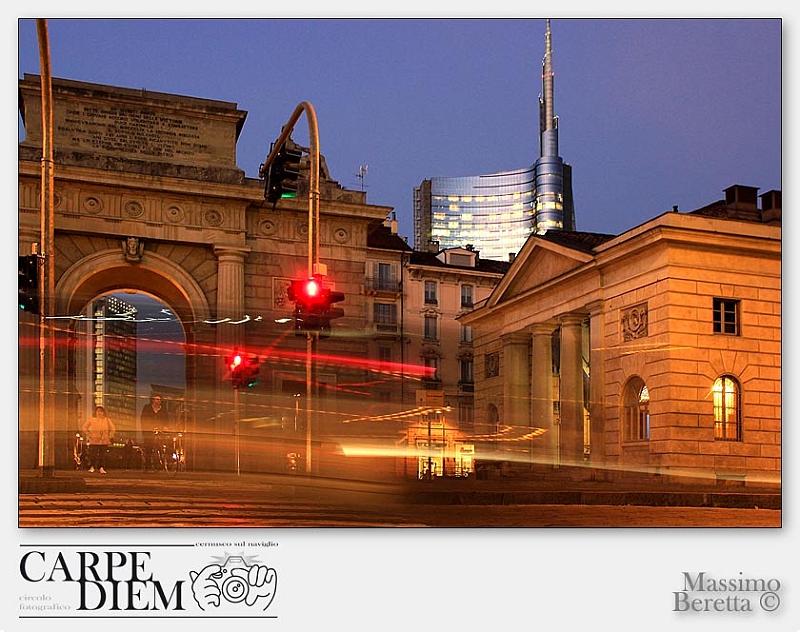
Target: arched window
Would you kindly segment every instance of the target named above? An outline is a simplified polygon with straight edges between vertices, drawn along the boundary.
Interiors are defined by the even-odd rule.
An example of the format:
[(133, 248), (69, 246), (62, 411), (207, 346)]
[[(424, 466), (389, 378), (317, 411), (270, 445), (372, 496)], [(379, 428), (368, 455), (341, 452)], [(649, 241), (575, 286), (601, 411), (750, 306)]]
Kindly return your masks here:
[(732, 376), (724, 375), (715, 380), (712, 391), (715, 428), (715, 440), (724, 441), (742, 441), (741, 411), (741, 391), (738, 383)]
[(650, 418), (649, 409), (650, 397), (647, 387), (642, 379), (637, 376), (629, 380), (624, 390), (623, 399), (622, 422), (623, 440), (629, 442), (649, 440), (650, 432)]

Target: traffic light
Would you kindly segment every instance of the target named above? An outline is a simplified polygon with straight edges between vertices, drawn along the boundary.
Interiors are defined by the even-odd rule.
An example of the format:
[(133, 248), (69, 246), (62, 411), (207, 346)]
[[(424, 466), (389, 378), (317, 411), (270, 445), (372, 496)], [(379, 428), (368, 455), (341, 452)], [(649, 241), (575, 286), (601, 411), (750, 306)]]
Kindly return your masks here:
[(304, 332), (315, 331), (319, 328), (318, 318), (324, 308), (322, 279), (322, 275), (315, 275), (309, 278), (291, 281), (287, 292), (288, 298), (295, 303), (294, 318), (294, 327), (298, 336)]
[(239, 388), (242, 384), (242, 380), (244, 357), (236, 350), (228, 359), (227, 363), (228, 363), (233, 388)]
[(259, 382), (259, 377), (258, 379), (260, 362), (258, 356), (250, 356), (246, 364), (246, 370), (243, 378), (243, 384), (247, 387), (255, 387)]
[(252, 387), (260, 383), (258, 378), (260, 362), (258, 356), (246, 356), (236, 351), (227, 360), (230, 372), (232, 386), (237, 389), (243, 387)]
[(345, 295), (341, 292), (323, 289), (323, 298), (324, 308), (321, 317), (320, 330), (320, 338), (326, 338), (330, 336), (331, 326), (331, 321), (340, 318), (344, 316), (344, 311), (342, 308), (332, 307), (333, 304), (344, 301)]
[(38, 254), (19, 255), (19, 276), (18, 280), (19, 304), (19, 308), (24, 311), (35, 314), (41, 314), (41, 307), (39, 291), (39, 277), (40, 271)]
[(300, 162), (303, 153), (299, 146), (290, 139), (287, 139), (279, 150), (272, 162), (266, 175), (266, 181), (265, 196), (268, 201), (274, 203), (283, 198), (294, 198), (297, 194), (300, 171)]
[(330, 337), (330, 326), (331, 320), (344, 316), (344, 311), (340, 308), (332, 308), (332, 304), (343, 301), (345, 297), (342, 292), (333, 291), (328, 288), (323, 287), (322, 275), (315, 275), (310, 278), (292, 281), (288, 290), (289, 299), (295, 302), (295, 309), (294, 313), (296, 334), (300, 335), (304, 332), (318, 332), (321, 339)]

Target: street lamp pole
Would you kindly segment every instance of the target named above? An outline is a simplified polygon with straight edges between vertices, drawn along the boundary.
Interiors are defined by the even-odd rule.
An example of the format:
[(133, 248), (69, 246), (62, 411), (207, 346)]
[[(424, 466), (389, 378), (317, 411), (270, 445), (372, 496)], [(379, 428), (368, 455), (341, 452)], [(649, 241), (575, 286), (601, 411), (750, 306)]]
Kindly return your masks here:
[(40, 55), (42, 104), (42, 167), (40, 243), (39, 255), (43, 255), (43, 266), (39, 275), (39, 294), (40, 306), (39, 329), (39, 430), (38, 461), (40, 476), (45, 477), (54, 477), (55, 411), (54, 403), (55, 383), (55, 351), (54, 332), (45, 319), (54, 314), (54, 223), (53, 210), (54, 188), (53, 111), (52, 82), (47, 19), (36, 19)]

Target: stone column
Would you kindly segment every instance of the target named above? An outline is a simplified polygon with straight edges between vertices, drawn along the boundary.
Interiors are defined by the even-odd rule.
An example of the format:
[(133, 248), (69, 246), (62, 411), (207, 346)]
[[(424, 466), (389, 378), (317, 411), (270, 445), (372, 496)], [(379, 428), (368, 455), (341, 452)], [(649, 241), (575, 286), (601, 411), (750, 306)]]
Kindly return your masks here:
[(528, 332), (517, 332), (503, 336), (504, 407), (502, 423), (510, 425), (529, 427), (530, 423), (529, 393), (530, 387), (530, 362), (529, 357), (531, 337)]
[(561, 318), (561, 359), (560, 363), (561, 375), (561, 432), (562, 462), (566, 465), (581, 465), (583, 461), (584, 427), (583, 375), (581, 349), (582, 345), (582, 324), (585, 316), (578, 314), (568, 314)]
[(216, 339), (218, 348), (225, 351), (243, 347), (243, 335), (244, 329), (242, 325), (231, 324), (244, 318), (244, 302), (245, 294), (244, 271), (244, 260), (251, 249), (242, 247), (214, 246), (214, 252), (218, 260), (216, 316), (217, 320), (230, 319), (230, 321), (218, 323)]
[(216, 346), (220, 357), (215, 364), (218, 368), (217, 395), (215, 399), (217, 409), (214, 418), (214, 435), (220, 439), (224, 439), (215, 450), (211, 458), (214, 467), (228, 469), (234, 468), (237, 462), (236, 445), (238, 438), (236, 424), (237, 407), (238, 398), (230, 382), (226, 380), (228, 373), (225, 361), (227, 355), (235, 349), (244, 351), (244, 324), (235, 324), (243, 319), (245, 286), (244, 279), (244, 261), (249, 251), (247, 248), (223, 246), (214, 246), (214, 252), (218, 260), (216, 318)]
[(555, 326), (555, 322), (538, 323), (532, 327), (533, 344), (532, 342), (531, 381), (530, 397), (531, 405), (531, 426), (545, 430), (545, 434), (535, 437), (532, 441), (532, 455), (534, 463), (555, 465), (557, 461), (558, 447), (558, 434), (553, 422), (553, 380), (552, 357), (552, 337)]
[(590, 414), (590, 436), (591, 448), (590, 463), (597, 467), (604, 465), (606, 456), (605, 427), (604, 386), (605, 382), (605, 342), (604, 319), (604, 302), (598, 300), (588, 305), (590, 316), (589, 334), (590, 338), (589, 360), (590, 364), (590, 399), (588, 403)]

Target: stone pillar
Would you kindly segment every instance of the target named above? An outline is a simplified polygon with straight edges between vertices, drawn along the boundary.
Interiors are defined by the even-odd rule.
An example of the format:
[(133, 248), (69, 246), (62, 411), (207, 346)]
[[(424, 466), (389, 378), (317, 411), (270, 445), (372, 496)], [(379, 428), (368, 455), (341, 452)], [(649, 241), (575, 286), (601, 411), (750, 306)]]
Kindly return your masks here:
[(241, 247), (215, 246), (214, 252), (218, 260), (216, 318), (220, 320), (228, 318), (231, 322), (223, 322), (217, 325), (217, 333), (216, 338), (218, 348), (222, 350), (232, 350), (236, 348), (242, 348), (244, 329), (242, 325), (230, 324), (243, 319), (245, 304), (244, 261), (250, 249)]
[(531, 426), (545, 430), (545, 434), (535, 437), (532, 441), (532, 455), (534, 463), (553, 465), (557, 464), (558, 446), (558, 432), (553, 423), (553, 380), (552, 357), (552, 337), (555, 327), (555, 323), (550, 322), (535, 324), (532, 329), (533, 343), (532, 342), (531, 381), (530, 397), (531, 405)]
[(244, 351), (244, 324), (235, 324), (244, 318), (244, 298), (245, 294), (244, 271), (244, 261), (249, 251), (247, 248), (223, 246), (214, 246), (214, 252), (218, 260), (216, 318), (216, 345), (220, 357), (216, 364), (219, 368), (217, 397), (215, 399), (217, 409), (214, 418), (214, 434), (217, 439), (216, 448), (209, 459), (215, 469), (232, 469), (236, 467), (238, 456), (236, 449), (238, 438), (236, 423), (237, 414), (242, 415), (238, 410), (239, 398), (230, 382), (226, 380), (228, 372), (224, 364), (227, 354), (236, 349)]
[(603, 301), (596, 301), (588, 305), (590, 316), (589, 334), (590, 338), (589, 360), (590, 364), (590, 399), (588, 403), (590, 414), (590, 435), (591, 449), (590, 462), (594, 467), (599, 467), (605, 464), (606, 452), (604, 391), (605, 377), (605, 351), (604, 306)]
[(582, 324), (585, 316), (578, 314), (568, 314), (561, 318), (561, 359), (560, 363), (561, 375), (561, 431), (562, 461), (564, 465), (581, 465), (583, 461), (584, 427), (583, 374), (581, 348), (582, 344)]
[(530, 407), (529, 402), (530, 380), (530, 362), (529, 358), (531, 335), (526, 332), (517, 332), (503, 336), (504, 407), (502, 423), (507, 425), (530, 427)]

